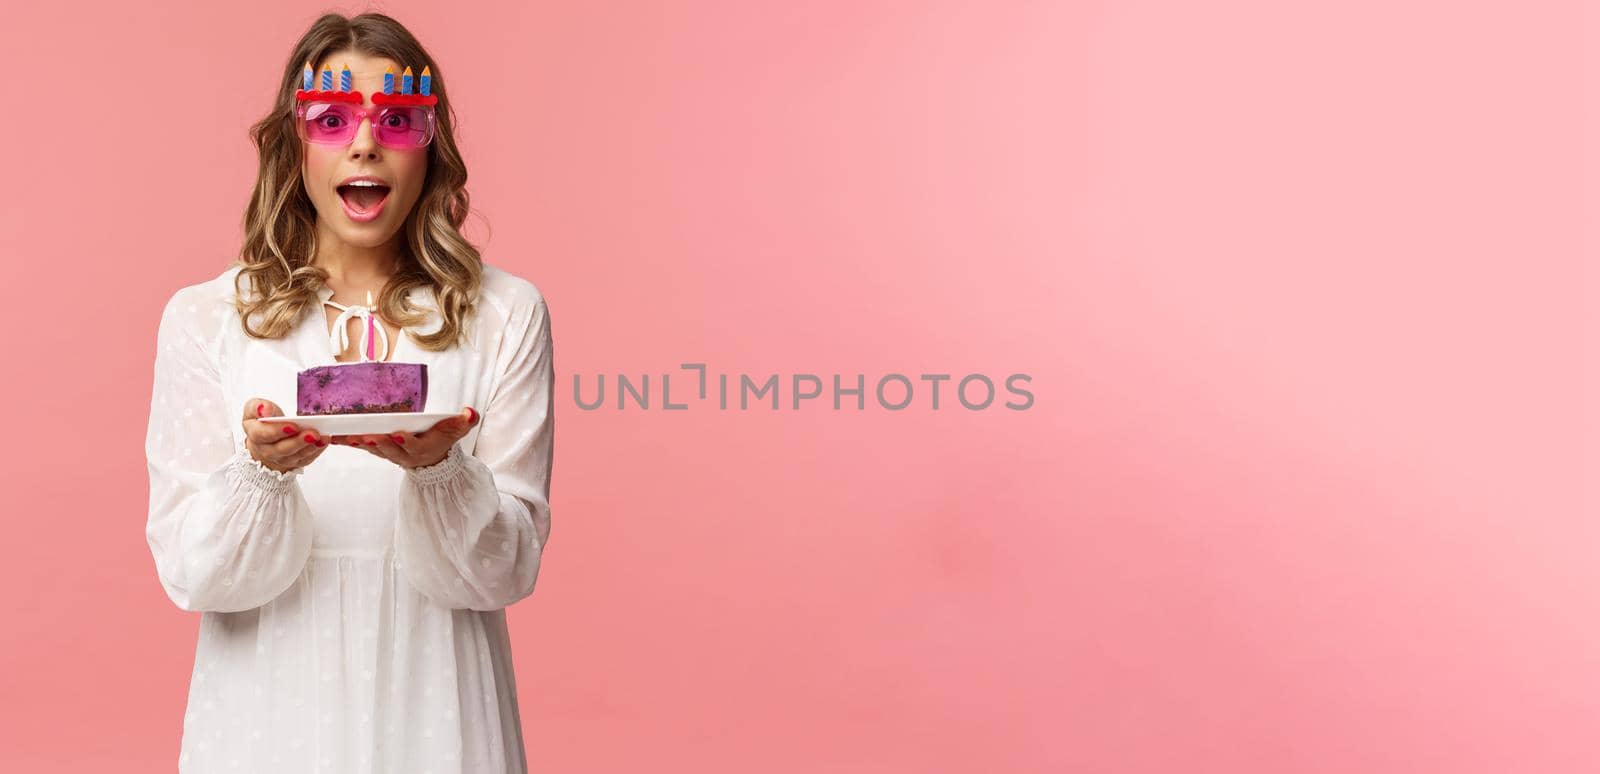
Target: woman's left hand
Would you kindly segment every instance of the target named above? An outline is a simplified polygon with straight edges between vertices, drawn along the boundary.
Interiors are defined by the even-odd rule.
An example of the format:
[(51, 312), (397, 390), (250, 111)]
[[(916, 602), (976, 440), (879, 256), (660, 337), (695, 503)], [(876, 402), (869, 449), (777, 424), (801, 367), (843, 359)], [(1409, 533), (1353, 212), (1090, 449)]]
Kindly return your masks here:
[(445, 459), (451, 447), (481, 421), (481, 415), (469, 406), (456, 416), (440, 421), (425, 431), (410, 433), (340, 435), (328, 436), (333, 443), (355, 446), (406, 468), (424, 467), (437, 464)]

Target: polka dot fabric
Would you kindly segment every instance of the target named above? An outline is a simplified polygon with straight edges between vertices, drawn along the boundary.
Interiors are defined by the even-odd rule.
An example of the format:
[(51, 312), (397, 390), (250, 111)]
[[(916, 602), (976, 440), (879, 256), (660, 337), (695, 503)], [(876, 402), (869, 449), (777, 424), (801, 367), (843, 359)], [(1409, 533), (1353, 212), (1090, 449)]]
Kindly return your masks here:
[[(504, 608), (532, 594), (550, 529), (549, 493), (554, 431), (551, 333), (547, 305), (534, 284), (487, 264), (479, 304), (465, 341), (441, 353), (399, 342), (393, 360), (429, 365), (429, 411), (455, 411), (468, 404), (483, 414), (480, 423), (436, 466), (407, 470), (351, 447), (331, 446), (308, 467), (282, 474), (254, 462), (245, 447), (241, 421), (247, 399), (264, 396), (292, 414), (297, 371), (329, 362), (325, 316), (311, 313), (284, 339), (260, 340), (245, 336), (232, 302), (238, 267), (174, 293), (160, 319), (146, 451), (151, 487), (146, 535), (161, 585), (175, 606), (202, 616), (178, 758), (179, 772), (523, 772), (526, 766)], [(411, 300), (433, 310), (433, 292), (419, 288)], [(438, 329), (434, 313), (420, 333)]]

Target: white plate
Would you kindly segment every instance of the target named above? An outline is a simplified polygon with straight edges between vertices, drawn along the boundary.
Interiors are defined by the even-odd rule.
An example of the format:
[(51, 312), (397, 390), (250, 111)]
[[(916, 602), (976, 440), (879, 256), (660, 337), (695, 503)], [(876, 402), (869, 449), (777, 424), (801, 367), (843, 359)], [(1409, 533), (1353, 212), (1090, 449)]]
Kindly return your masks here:
[(293, 423), (299, 428), (310, 428), (322, 435), (381, 434), (395, 432), (408, 432), (413, 433), (427, 430), (440, 421), (457, 415), (461, 412), (386, 412), (385, 413), (343, 414), (263, 417), (260, 421), (271, 423)]

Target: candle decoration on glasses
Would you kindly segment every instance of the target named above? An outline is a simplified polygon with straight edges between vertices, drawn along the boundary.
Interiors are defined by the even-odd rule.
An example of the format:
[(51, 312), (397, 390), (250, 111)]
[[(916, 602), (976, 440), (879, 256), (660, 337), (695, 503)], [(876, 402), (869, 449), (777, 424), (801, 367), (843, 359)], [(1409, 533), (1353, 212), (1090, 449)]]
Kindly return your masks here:
[(324, 68), (321, 73), (321, 88), (313, 91), (313, 68), (308, 61), (303, 74), (301, 88), (296, 91), (296, 100), (302, 102), (339, 102), (359, 105), (364, 101), (361, 92), (352, 90), (352, 74), (347, 64), (342, 66), (339, 81), (339, 90), (333, 90), (333, 71), (329, 68)]
[[(394, 84), (391, 79), (392, 71), (386, 73), (383, 92), (372, 94), (374, 105), (433, 106), (437, 104), (438, 96), (432, 94), (432, 78), (431, 67), (425, 65), (420, 78), (416, 78), (411, 67), (407, 66), (399, 76), (398, 90), (394, 89)], [(414, 84), (418, 89), (413, 91)]]
[[(382, 93), (373, 93), (373, 104), (378, 105), (432, 106), (437, 104), (438, 96), (431, 93), (433, 77), (430, 66), (425, 65), (419, 78), (415, 76), (411, 67), (407, 66), (397, 78), (391, 66), (384, 75)], [(364, 99), (361, 92), (353, 90), (352, 74), (347, 64), (342, 67), (339, 78), (339, 89), (333, 90), (333, 70), (325, 67), (321, 72), (321, 89), (312, 89), (315, 70), (308, 61), (302, 77), (301, 88), (296, 91), (296, 100), (303, 102), (339, 102), (361, 105)]]
[[(422, 78), (415, 78), (409, 66), (400, 75), (397, 91), (394, 87), (394, 82), (390, 82), (390, 75), (394, 74), (394, 69), (384, 76), (384, 92), (373, 95), (373, 106), (435, 106), (438, 102), (438, 94), (434, 94), (434, 71), (432, 67), (422, 66)], [(410, 90), (413, 85), (418, 87), (417, 91)]]

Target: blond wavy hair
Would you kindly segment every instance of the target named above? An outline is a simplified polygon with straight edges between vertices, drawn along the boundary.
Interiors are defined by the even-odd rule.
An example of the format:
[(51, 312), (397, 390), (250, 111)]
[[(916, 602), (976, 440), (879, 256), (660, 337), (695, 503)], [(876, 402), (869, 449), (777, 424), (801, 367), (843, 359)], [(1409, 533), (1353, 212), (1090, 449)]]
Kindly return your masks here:
[(263, 339), (283, 338), (308, 310), (322, 307), (318, 294), (329, 274), (310, 263), (316, 254), (316, 211), (302, 184), (302, 147), (294, 126), (295, 95), (306, 62), (319, 66), (329, 54), (347, 49), (404, 63), (417, 71), (430, 67), (438, 128), (428, 150), (428, 166), (420, 197), (401, 228), (404, 238), (400, 266), (380, 294), (377, 306), (382, 317), (404, 328), (425, 322), (427, 311), (407, 301), (406, 294), (415, 287), (431, 287), (444, 323), (437, 332), (425, 335), (406, 331), (419, 346), (432, 351), (448, 349), (463, 333), (480, 289), (483, 267), (479, 251), (459, 231), (470, 211), (466, 189), (467, 171), (453, 135), (454, 118), (444, 71), (409, 31), (396, 20), (377, 12), (348, 17), (331, 13), (317, 19), (298, 42), (286, 62), (271, 112), (251, 127), (250, 135), (259, 152), (258, 175), (244, 219), (244, 241), (236, 263), (242, 268), (235, 279), (236, 304), (246, 335)]

